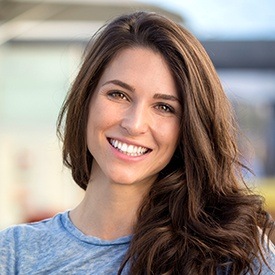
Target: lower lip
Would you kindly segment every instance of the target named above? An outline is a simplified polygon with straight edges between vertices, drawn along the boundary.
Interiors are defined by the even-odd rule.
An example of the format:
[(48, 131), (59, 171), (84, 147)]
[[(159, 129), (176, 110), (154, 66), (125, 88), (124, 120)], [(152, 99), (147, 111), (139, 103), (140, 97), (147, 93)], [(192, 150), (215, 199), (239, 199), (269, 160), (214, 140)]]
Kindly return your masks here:
[(138, 161), (142, 160), (146, 158), (150, 152), (148, 152), (148, 153), (137, 156), (133, 156), (125, 154), (115, 148), (109, 143), (109, 144), (114, 155), (120, 159), (127, 161)]

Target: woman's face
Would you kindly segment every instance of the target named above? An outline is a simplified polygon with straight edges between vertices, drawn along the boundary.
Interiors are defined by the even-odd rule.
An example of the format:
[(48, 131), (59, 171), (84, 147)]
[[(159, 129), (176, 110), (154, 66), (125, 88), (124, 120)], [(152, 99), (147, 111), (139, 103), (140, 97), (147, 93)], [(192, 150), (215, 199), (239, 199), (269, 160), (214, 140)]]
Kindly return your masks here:
[(144, 183), (151, 184), (155, 179), (157, 175), (169, 162), (176, 148), (179, 135), (181, 107), (178, 97), (174, 80), (170, 71), (163, 57), (149, 49), (143, 48), (134, 48), (121, 51), (106, 68), (98, 84), (90, 103), (87, 130), (87, 142), (89, 151), (94, 157), (91, 175), (91, 179), (97, 179), (120, 184), (137, 184)]

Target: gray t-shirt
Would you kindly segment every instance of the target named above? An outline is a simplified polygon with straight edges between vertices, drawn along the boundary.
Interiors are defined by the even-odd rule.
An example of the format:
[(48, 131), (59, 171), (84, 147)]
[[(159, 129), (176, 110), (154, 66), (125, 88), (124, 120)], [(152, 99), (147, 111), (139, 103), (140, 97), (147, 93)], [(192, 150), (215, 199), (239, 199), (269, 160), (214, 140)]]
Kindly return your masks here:
[[(65, 212), (59, 214), (52, 218), (39, 222), (14, 226), (4, 230), (0, 234), (0, 275), (9, 275), (16, 274), (20, 275), (47, 274), (75, 274), (79, 275), (84, 274), (108, 275), (117, 274), (118, 270), (131, 241), (131, 237), (127, 236), (111, 241), (102, 240), (98, 238), (85, 235), (74, 226), (69, 217), (69, 212)], [(274, 246), (272, 246), (267, 256), (269, 264), (275, 269), (275, 257)], [(264, 265), (262, 274), (274, 274)], [(130, 274), (127, 265), (122, 274)], [(225, 273), (217, 270), (218, 275)]]

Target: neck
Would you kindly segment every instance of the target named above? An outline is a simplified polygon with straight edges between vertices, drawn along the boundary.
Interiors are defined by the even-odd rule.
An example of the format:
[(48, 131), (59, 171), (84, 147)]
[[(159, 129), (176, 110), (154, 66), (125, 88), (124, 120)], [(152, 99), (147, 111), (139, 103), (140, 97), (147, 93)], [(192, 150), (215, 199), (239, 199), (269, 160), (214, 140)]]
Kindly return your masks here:
[(133, 231), (133, 227), (136, 222), (138, 209), (142, 200), (148, 189), (146, 186), (140, 187), (135, 186), (110, 183), (107, 184), (102, 182), (91, 181), (88, 186), (83, 200), (70, 214), (72, 221), (84, 234), (93, 236), (107, 240), (112, 240), (124, 236), (130, 235)]

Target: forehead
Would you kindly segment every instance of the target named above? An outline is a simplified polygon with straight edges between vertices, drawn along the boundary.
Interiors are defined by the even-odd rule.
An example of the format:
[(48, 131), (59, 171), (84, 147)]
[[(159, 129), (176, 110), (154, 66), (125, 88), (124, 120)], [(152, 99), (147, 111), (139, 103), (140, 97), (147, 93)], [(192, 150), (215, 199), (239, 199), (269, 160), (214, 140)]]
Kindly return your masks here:
[(170, 69), (166, 61), (162, 55), (158, 52), (156, 52), (149, 48), (141, 47), (137, 47), (135, 48), (128, 48), (124, 49), (117, 53), (114, 57), (106, 67), (101, 77), (100, 82), (101, 86), (105, 82), (113, 79), (117, 79), (137, 87), (142, 86), (150, 86), (150, 88), (158, 90), (165, 90), (176, 95), (177, 91), (175, 81)]

